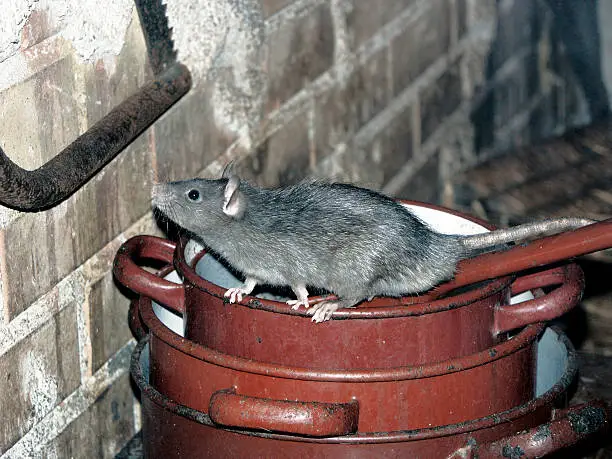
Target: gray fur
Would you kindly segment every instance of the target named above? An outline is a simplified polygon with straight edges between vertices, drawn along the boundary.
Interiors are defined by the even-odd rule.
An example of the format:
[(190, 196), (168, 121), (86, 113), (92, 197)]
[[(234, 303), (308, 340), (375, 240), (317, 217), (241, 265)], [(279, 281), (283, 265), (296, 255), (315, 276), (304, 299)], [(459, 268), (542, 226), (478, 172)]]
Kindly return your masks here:
[[(310, 181), (283, 188), (265, 189), (254, 187), (243, 181), (239, 183), (240, 214), (238, 218), (226, 215), (222, 210), (227, 177), (217, 180), (195, 179), (156, 185), (154, 191), (154, 205), (178, 225), (198, 236), (206, 245), (226, 259), (234, 268), (264, 284), (295, 287), (304, 285), (325, 289), (339, 295), (342, 307), (353, 306), (364, 299), (376, 296), (395, 296), (426, 291), (443, 281), (451, 279), (460, 260), (473, 254), (474, 249), (497, 245), (507, 241), (501, 237), (486, 239), (486, 245), (481, 237), (445, 235), (433, 231), (408, 210), (391, 198), (369, 190), (345, 184)], [(192, 189), (198, 190), (202, 199), (193, 203), (187, 196)], [(503, 229), (489, 234), (502, 233)]]

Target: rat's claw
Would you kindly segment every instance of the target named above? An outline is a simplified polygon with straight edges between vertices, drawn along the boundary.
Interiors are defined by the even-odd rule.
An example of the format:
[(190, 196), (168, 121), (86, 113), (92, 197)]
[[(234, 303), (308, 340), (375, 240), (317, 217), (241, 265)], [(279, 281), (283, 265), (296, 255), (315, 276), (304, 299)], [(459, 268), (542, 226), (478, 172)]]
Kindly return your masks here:
[(306, 313), (313, 316), (311, 320), (316, 323), (320, 323), (331, 319), (333, 313), (339, 309), (339, 304), (335, 303), (322, 302), (314, 305), (311, 309)]
[(242, 288), (238, 287), (228, 289), (224, 294), (224, 297), (228, 297), (230, 298), (229, 302), (231, 303), (235, 303), (236, 301), (241, 302), (243, 293), (245, 293)]
[(302, 305), (307, 309), (308, 309), (310, 305), (308, 299), (302, 300), (297, 299), (299, 300), (290, 300), (286, 301), (287, 304), (292, 306), (292, 310), (297, 310)]

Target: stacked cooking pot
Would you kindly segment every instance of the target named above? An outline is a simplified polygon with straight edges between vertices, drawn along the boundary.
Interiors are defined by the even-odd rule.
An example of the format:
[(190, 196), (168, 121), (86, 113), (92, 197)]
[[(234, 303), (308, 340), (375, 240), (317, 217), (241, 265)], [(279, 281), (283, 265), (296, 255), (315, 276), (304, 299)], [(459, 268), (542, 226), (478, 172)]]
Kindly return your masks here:
[[(303, 310), (295, 311), (283, 299), (264, 292), (234, 305), (226, 302), (224, 291), (241, 283), (223, 265), (194, 241), (182, 240), (178, 244), (151, 236), (137, 236), (124, 243), (116, 256), (114, 271), (118, 281), (142, 295), (131, 304), (130, 324), (139, 341), (132, 360), (132, 374), (142, 393), (144, 446), (146, 457), (238, 458), (243, 457), (423, 457), (539, 457), (607, 429), (609, 414), (606, 406), (598, 401), (564, 410), (560, 405), (576, 371), (574, 350), (562, 332), (546, 328), (543, 321), (565, 313), (579, 302), (584, 284), (582, 271), (570, 262), (517, 276), (506, 276), (450, 292), (440, 299), (429, 295), (400, 298), (377, 298), (354, 309), (337, 311), (329, 322), (314, 324)], [(441, 208), (417, 203), (405, 203), (433, 228), (443, 232), (470, 234), (492, 228), (482, 221)], [(168, 264), (157, 275), (139, 267), (134, 261), (149, 258)]]

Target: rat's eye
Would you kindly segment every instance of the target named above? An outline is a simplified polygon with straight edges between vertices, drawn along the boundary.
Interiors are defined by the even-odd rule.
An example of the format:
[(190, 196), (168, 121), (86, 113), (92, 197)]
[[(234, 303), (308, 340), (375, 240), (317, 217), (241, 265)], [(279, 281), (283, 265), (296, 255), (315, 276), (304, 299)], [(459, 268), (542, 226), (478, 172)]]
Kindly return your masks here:
[(194, 202), (198, 202), (201, 200), (200, 196), (200, 192), (196, 189), (191, 189), (187, 194), (188, 198), (192, 201)]

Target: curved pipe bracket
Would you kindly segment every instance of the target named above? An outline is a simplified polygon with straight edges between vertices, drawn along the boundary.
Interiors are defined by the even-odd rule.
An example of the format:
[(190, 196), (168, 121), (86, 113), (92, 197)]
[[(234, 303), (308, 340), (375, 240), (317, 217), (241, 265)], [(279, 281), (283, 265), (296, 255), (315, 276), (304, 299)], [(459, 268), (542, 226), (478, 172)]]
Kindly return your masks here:
[(175, 59), (165, 14), (165, 9), (160, 0), (140, 0), (136, 2), (144, 27), (151, 63), (156, 73), (156, 79), (125, 100), (52, 159), (34, 171), (25, 170), (10, 160), (0, 147), (0, 204), (22, 211), (36, 212), (50, 208), (60, 203), (79, 189), (192, 88), (192, 80), (189, 70)]

